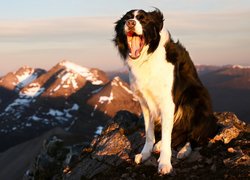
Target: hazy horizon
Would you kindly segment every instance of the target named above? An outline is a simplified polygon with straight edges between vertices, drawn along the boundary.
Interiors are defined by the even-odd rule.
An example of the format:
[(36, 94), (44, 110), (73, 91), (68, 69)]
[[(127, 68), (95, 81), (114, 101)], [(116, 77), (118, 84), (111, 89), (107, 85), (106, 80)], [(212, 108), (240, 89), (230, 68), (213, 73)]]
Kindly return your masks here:
[(96, 0), (88, 1), (76, 0), (72, 1), (62, 0), (55, 0), (51, 1), (47, 0), (36, 2), (29, 0), (21, 1), (13, 0), (0, 3), (0, 76), (16, 70), (20, 67), (26, 65), (36, 68), (42, 68), (47, 70), (62, 60), (67, 60), (86, 67), (95, 67), (107, 71), (119, 69), (123, 67), (123, 62), (120, 58), (112, 42), (114, 31), (114, 22), (118, 20), (121, 16), (131, 9), (138, 9), (153, 10), (152, 6), (159, 8), (163, 13), (165, 17), (165, 28), (169, 30), (175, 40), (180, 40), (189, 52), (191, 57), (195, 64), (221, 65), (233, 64), (246, 65), (250, 65), (249, 57), (250, 53), (250, 2), (246, 0), (234, 1), (236, 0), (223, 0), (219, 1), (211, 0), (205, 0), (201, 2), (197, 0), (182, 0), (177, 2), (173, 0), (161, 1), (148, 0), (126, 1), (112, 0), (106, 1)]

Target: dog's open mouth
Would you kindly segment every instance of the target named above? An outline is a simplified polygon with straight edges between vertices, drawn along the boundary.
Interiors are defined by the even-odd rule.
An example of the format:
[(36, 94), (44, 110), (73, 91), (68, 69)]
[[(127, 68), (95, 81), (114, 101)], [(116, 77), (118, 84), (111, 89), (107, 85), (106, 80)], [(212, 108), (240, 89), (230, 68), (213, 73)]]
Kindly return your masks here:
[(130, 52), (129, 55), (132, 59), (138, 59), (136, 58), (140, 57), (142, 49), (143, 49), (145, 41), (144, 42), (144, 38), (143, 35), (138, 35), (134, 32), (130, 31), (127, 34), (127, 40)]

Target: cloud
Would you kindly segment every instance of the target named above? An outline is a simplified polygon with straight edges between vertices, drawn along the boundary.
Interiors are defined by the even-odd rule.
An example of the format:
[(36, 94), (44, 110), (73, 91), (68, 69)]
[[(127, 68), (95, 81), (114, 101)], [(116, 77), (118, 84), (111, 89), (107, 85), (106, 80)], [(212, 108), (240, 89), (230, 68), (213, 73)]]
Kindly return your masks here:
[(108, 17), (66, 17), (64, 18), (49, 19), (39, 20), (13, 21), (0, 21), (0, 38), (16, 38), (20, 37), (45, 36), (54, 36), (71, 35), (80, 34), (88, 36), (94, 34), (101, 34), (108, 31), (112, 29), (112, 18)]
[(110, 43), (113, 35), (113, 31), (114, 21), (111, 17), (66, 17), (64, 18), (46, 19), (42, 20), (10, 21), (0, 21), (0, 52), (5, 53), (25, 51), (31, 51), (44, 49), (48, 50), (59, 49), (78, 49), (81, 47), (91, 46), (96, 47), (103, 45), (106, 43)]
[(165, 19), (166, 27), (171, 31), (172, 35), (175, 40), (179, 39), (187, 48), (191, 54), (195, 62), (202, 64), (202, 63), (219, 64), (233, 64), (237, 63), (244, 64), (249, 64), (250, 40), (250, 25), (249, 23), (250, 11), (224, 11), (220, 12), (198, 12), (194, 13), (190, 12), (173, 12), (165, 13)]
[(166, 22), (167, 26), (172, 28), (184, 34), (191, 32), (200, 34), (207, 33), (215, 33), (219, 34), (223, 33), (242, 32), (244, 33), (249, 32), (250, 28), (250, 23), (249, 25), (248, 20), (250, 16), (250, 11), (247, 11), (243, 12), (238, 12), (204, 13), (187, 13), (189, 12), (184, 13), (180, 12), (170, 13), (166, 14)]
[[(27, 42), (32, 40), (36, 40), (40, 42), (56, 41), (60, 42), (65, 40), (74, 42), (79, 40), (84, 41), (89, 40), (93, 41), (97, 38), (101, 38), (112, 39), (114, 23), (117, 18), (115, 17), (67, 17), (63, 18), (47, 19), (42, 20), (10, 21), (0, 21), (0, 41), (5, 42), (22, 41)], [(235, 37), (249, 35), (250, 29), (250, 25), (248, 22), (250, 15), (250, 11), (245, 11), (243, 12), (224, 12), (206, 13), (198, 12), (194, 13), (186, 12), (173, 12), (165, 13), (165, 19), (166, 28), (170, 29), (173, 33), (183, 37), (194, 36), (201, 38), (205, 38), (209, 36), (219, 36), (221, 37), (233, 35)]]

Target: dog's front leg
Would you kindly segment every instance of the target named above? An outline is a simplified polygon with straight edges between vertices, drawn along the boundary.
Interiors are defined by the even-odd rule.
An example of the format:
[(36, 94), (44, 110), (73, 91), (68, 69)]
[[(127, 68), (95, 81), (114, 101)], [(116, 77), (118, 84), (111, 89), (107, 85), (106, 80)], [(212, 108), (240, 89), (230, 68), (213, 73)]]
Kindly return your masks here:
[(155, 142), (154, 128), (154, 124), (153, 120), (150, 116), (150, 112), (149, 109), (146, 104), (142, 101), (140, 101), (141, 106), (144, 118), (145, 130), (146, 139), (145, 142), (144, 146), (140, 154), (137, 154), (135, 157), (135, 163), (139, 164), (140, 163), (143, 161), (147, 160), (150, 156), (153, 148), (153, 146)]
[(173, 102), (169, 100), (169, 98), (171, 99), (173, 98), (168, 97), (168, 101), (163, 101), (163, 103), (161, 107), (162, 125), (162, 132), (161, 149), (159, 161), (158, 172), (163, 175), (168, 174), (172, 171), (171, 158), (172, 153), (171, 150), (171, 136), (173, 127), (174, 117), (174, 111), (175, 107)]

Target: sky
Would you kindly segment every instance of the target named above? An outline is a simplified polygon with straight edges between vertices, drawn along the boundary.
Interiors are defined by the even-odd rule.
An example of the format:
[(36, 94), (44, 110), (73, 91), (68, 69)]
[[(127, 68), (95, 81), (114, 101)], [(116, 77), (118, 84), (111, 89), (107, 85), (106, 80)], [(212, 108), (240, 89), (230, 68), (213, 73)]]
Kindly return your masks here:
[(218, 65), (238, 64), (241, 65), (250, 65), (250, 0), (141, 0), (52, 0), (45, 0), (41, 1), (27, 0), (0, 0), (0, 76), (26, 65), (35, 68), (42, 68), (47, 70), (62, 60), (67, 60), (86, 67), (93, 67), (108, 71), (122, 69), (124, 64), (119, 55), (112, 42), (114, 34), (114, 23), (128, 11), (132, 9), (143, 9), (147, 11), (152, 11), (153, 7), (157, 7), (163, 12), (165, 19), (165, 28), (170, 31), (174, 40), (179, 40), (186, 48), (195, 64)]

